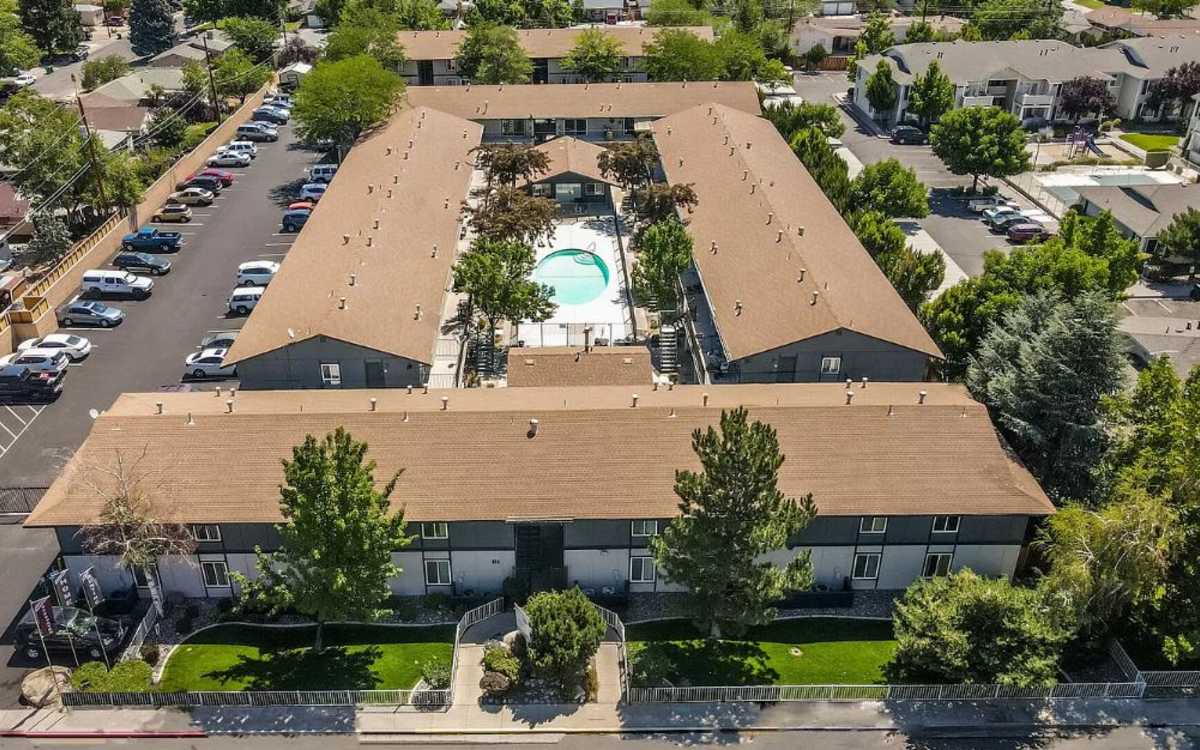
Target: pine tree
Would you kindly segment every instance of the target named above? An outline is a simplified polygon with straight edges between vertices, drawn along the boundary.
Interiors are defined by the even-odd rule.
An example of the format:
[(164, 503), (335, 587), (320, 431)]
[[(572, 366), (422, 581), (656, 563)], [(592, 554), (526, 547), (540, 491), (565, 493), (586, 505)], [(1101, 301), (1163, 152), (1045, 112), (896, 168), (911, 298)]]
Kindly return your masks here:
[(679, 514), (651, 544), (656, 563), (672, 583), (685, 585), (696, 626), (713, 637), (742, 634), (748, 627), (769, 622), (776, 614), (772, 604), (793, 590), (807, 588), (814, 580), (809, 552), (798, 553), (783, 567), (762, 559), (764, 554), (781, 549), (813, 520), (817, 511), (810, 494), (799, 498), (786, 497), (778, 488), (778, 472), (785, 458), (780, 452), (776, 432), (770, 425), (749, 419), (747, 410), (740, 407), (731, 412), (722, 412), (719, 429), (695, 430), (691, 441), (703, 471), (677, 470), (675, 491), (679, 498)]
[(130, 42), (134, 53), (140, 56), (148, 56), (157, 54), (176, 45), (173, 14), (170, 6), (166, 0), (133, 0), (130, 13)]
[(83, 33), (78, 14), (71, 0), (23, 0), (20, 4), (21, 23), (25, 30), (33, 39), (39, 49), (48, 54), (65, 53), (73, 51), (83, 40)]

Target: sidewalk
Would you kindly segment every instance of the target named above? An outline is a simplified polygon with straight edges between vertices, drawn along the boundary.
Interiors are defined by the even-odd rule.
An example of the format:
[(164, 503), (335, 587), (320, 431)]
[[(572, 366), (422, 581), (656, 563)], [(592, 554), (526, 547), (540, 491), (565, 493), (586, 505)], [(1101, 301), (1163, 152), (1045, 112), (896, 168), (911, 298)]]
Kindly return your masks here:
[(849, 703), (803, 702), (760, 705), (751, 703), (533, 705), (504, 707), (461, 705), (439, 712), (420, 712), (383, 707), (353, 709), (329, 708), (198, 709), (122, 710), (76, 709), (65, 715), (55, 711), (4, 711), (0, 716), (9, 732), (184, 733), (354, 733), (365, 735), (501, 735), (515, 733), (647, 733), (734, 730), (766, 731), (796, 729), (854, 730), (921, 730), (1089, 728), (1129, 725), (1149, 727), (1200, 726), (1200, 701), (1074, 700), (1042, 701), (1017, 700), (990, 702), (859, 702)]

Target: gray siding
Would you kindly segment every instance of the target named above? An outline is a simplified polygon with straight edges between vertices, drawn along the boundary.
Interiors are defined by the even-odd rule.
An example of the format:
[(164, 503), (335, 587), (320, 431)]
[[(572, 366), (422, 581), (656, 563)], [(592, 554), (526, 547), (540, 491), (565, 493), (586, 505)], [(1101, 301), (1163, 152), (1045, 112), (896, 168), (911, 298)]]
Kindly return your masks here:
[(273, 524), (228, 523), (220, 525), (223, 549), (230, 552), (252, 552), (257, 547), (267, 551), (275, 549), (280, 545), (280, 538)]
[[(907, 544), (924, 543), (928, 541), (932, 525), (932, 518), (923, 516), (899, 516), (895, 517), (889, 517), (883, 543), (888, 544)], [(863, 535), (861, 536), (877, 538), (881, 535)]]
[(566, 525), (564, 532), (564, 548), (577, 549), (621, 547), (629, 547), (631, 540), (631, 522), (627, 520), (581, 520)]
[(1015, 544), (1023, 541), (1029, 524), (1029, 517), (1023, 516), (965, 516), (961, 519), (957, 541), (961, 544)]
[[(768, 352), (736, 360), (738, 370), (734, 378), (743, 383), (842, 381), (849, 378), (859, 381), (864, 376), (873, 381), (892, 382), (919, 382), (926, 378), (929, 358), (926, 354), (892, 343), (843, 329), (793, 343)], [(841, 357), (841, 369), (837, 375), (821, 375), (821, 363), (823, 357)], [(794, 375), (788, 373), (790, 357), (797, 357)]]
[[(316, 336), (246, 360), (237, 365), (242, 389), (314, 389), (334, 387), (347, 388), (367, 388), (366, 371), (368, 361), (382, 364), (384, 380), (381, 387), (423, 386), (427, 378), (428, 365), (323, 336)], [(341, 382), (339, 386), (326, 385), (322, 382), (320, 365), (324, 363), (335, 363), (340, 366)], [(430, 352), (432, 357), (434, 342), (430, 340)]]

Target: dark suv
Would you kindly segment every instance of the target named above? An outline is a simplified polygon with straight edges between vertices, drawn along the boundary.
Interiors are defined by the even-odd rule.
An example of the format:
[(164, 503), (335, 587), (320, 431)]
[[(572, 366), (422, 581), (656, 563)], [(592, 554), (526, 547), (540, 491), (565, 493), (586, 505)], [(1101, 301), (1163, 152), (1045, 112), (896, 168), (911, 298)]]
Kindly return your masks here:
[(149, 253), (133, 251), (122, 251), (113, 258), (112, 265), (123, 270), (134, 272), (145, 272), (155, 275), (164, 275), (170, 271), (172, 265), (169, 261)]
[(207, 175), (197, 174), (186, 181), (178, 184), (177, 189), (182, 190), (191, 187), (198, 187), (208, 191), (215, 195), (219, 195), (223, 187), (222, 181), (218, 177)]
[[(72, 647), (81, 660), (102, 660), (106, 652), (111, 660), (118, 655), (126, 632), (125, 626), (120, 621), (99, 617), (95, 618), (85, 610), (77, 608), (53, 607), (55, 631), (43, 637), (39, 637), (32, 610), (26, 613), (17, 627), (15, 641), (22, 654), (30, 660), (44, 659), (43, 640), (46, 650), (52, 653), (72, 654)], [(100, 632), (98, 637), (97, 626)]]
[(47, 403), (56, 400), (62, 392), (66, 369), (56, 373), (44, 372), (33, 372), (28, 367), (12, 366), (0, 368), (0, 403)]
[(925, 132), (916, 127), (905, 125), (899, 125), (892, 130), (891, 137), (891, 142), (897, 144), (911, 144), (920, 145), (927, 142), (927, 136)]

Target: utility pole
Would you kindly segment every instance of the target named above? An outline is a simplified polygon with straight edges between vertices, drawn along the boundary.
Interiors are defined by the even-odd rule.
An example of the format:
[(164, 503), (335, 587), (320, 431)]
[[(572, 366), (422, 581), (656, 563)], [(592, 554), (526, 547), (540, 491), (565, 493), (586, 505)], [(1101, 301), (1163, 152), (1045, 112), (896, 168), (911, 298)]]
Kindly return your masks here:
[[(76, 86), (76, 101), (87, 136), (90, 159), (94, 173), (101, 204), (107, 205), (103, 181), (103, 175), (96, 151), (94, 134), (91, 130), (77, 85)], [(75, 74), (70, 75), (72, 82), (76, 83)]]
[(222, 116), (222, 108), (217, 97), (217, 91), (212, 70), (210, 52), (207, 44), (207, 40), (211, 32), (207, 31), (201, 36), (205, 54), (206, 65), (210, 86), (210, 91), (213, 105), (218, 122), (219, 122)]

